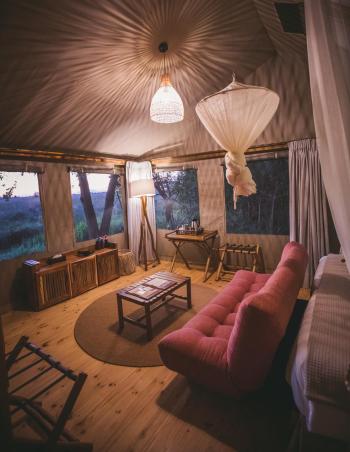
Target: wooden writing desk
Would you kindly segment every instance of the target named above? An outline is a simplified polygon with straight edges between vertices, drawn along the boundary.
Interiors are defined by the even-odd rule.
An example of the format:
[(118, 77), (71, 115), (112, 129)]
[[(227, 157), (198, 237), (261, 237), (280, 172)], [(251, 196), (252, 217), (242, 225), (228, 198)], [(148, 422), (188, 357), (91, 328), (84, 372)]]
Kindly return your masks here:
[(170, 271), (172, 272), (175, 264), (176, 259), (179, 254), (189, 270), (191, 268), (188, 262), (181, 251), (181, 247), (187, 243), (191, 243), (194, 244), (205, 251), (207, 257), (204, 274), (204, 282), (215, 272), (213, 271), (208, 275), (209, 270), (214, 246), (215, 240), (218, 234), (218, 230), (210, 231), (206, 230), (201, 234), (196, 235), (188, 234), (176, 234), (176, 231), (169, 232), (165, 236), (174, 246), (176, 250), (172, 260)]

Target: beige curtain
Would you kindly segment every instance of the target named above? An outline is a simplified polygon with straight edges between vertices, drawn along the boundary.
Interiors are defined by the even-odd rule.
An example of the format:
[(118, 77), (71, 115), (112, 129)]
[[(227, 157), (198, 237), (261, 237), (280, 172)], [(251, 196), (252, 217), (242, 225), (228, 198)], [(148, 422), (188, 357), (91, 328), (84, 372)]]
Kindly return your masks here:
[(326, 196), (322, 180), (320, 163), (315, 139), (306, 139), (289, 143), (289, 189), (290, 239), (299, 242), (305, 246), (309, 255), (309, 263), (304, 282), (305, 287), (311, 287), (315, 271), (321, 257), (329, 253), (329, 245), (327, 211), (327, 205)]
[[(130, 198), (128, 194), (130, 192), (129, 187), (130, 182), (141, 179), (153, 179), (151, 162), (146, 161), (144, 162), (126, 162), (126, 175), (127, 201), (128, 211), (127, 209), (128, 224), (129, 248), (133, 251), (137, 264), (138, 258), (138, 250), (140, 239), (141, 207), (141, 198)], [(156, 241), (156, 229), (155, 210), (154, 197), (147, 197), (147, 212), (153, 235)], [(148, 230), (146, 227), (146, 232), (147, 236), (146, 241), (146, 250), (148, 259), (153, 259), (154, 257), (151, 246), (151, 242)]]
[(311, 89), (315, 127), (324, 184), (337, 234), (345, 257), (348, 270), (350, 271), (350, 205), (349, 201), (350, 191), (350, 0), (305, 0), (306, 30)]

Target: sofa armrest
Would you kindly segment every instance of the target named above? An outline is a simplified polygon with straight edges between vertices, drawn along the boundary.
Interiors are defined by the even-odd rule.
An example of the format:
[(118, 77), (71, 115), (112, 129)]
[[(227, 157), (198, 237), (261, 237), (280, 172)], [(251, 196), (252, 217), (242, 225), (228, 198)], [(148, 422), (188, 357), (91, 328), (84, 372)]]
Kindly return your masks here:
[[(195, 366), (194, 362), (204, 364), (209, 367), (225, 367), (226, 361), (227, 341), (220, 338), (209, 337), (192, 328), (188, 328), (184, 327), (169, 334), (162, 339), (158, 344), (161, 357), (164, 363), (170, 368), (178, 371), (179, 367), (189, 368)], [(175, 369), (171, 366), (177, 367)]]
[[(194, 329), (184, 327), (165, 336), (158, 345), (161, 358), (163, 362), (168, 368), (184, 375), (190, 379), (202, 384), (210, 387), (220, 392), (224, 389), (223, 375), (227, 375), (227, 341), (221, 338), (215, 337), (209, 337)], [(232, 392), (232, 388), (229, 384), (229, 378), (227, 378), (228, 389)]]

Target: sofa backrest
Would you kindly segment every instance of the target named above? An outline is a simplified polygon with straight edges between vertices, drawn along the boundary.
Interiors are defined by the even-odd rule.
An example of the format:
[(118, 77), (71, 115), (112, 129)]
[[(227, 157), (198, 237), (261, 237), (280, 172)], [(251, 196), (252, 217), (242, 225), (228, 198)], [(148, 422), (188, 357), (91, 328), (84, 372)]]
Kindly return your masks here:
[(227, 352), (228, 370), (234, 384), (238, 386), (242, 393), (256, 390), (262, 385), (269, 371), (278, 346), (285, 333), (299, 290), (302, 285), (307, 263), (307, 252), (303, 246), (295, 242), (290, 242), (284, 248), (279, 265), (264, 286), (260, 291), (247, 297), (240, 305), (229, 341)]

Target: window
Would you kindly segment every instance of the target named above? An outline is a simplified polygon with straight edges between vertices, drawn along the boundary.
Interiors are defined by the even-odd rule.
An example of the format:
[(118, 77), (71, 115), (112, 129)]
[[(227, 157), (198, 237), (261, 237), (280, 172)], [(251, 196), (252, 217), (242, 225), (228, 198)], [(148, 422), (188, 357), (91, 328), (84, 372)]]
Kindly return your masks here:
[(153, 174), (156, 191), (155, 203), (157, 227), (161, 229), (173, 229), (183, 224), (189, 224), (195, 218), (199, 220), (199, 202), (197, 178), (197, 172), (193, 169), (188, 170), (164, 171)]
[(73, 212), (75, 227), (75, 237), (77, 242), (94, 239), (100, 236), (120, 233), (124, 231), (123, 217), (123, 213), (120, 175), (116, 174), (85, 173), (81, 172), (71, 172), (71, 187)]
[(248, 162), (248, 166), (250, 169), (257, 186), (257, 193), (248, 197), (242, 196), (238, 198), (236, 211), (233, 208), (233, 201), (232, 188), (227, 182), (225, 177), (226, 228), (227, 233), (254, 234), (289, 235), (289, 185), (288, 158), (280, 158), (276, 159), (261, 159)]
[(45, 243), (43, 219), (39, 190), (38, 176), (34, 173), (24, 172), (16, 172), (0, 171), (0, 260), (10, 259), (24, 255), (28, 255), (45, 250)]

